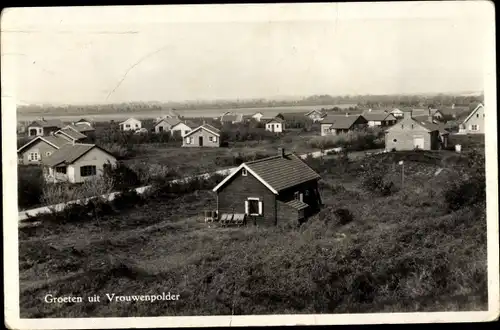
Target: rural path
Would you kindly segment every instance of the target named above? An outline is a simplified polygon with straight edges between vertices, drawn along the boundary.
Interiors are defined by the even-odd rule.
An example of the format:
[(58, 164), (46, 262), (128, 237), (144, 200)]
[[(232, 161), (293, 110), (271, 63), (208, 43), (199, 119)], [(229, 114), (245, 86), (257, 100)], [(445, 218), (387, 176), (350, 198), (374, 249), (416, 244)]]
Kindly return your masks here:
[[(53, 205), (45, 206), (33, 209), (27, 210), (22, 211), (18, 213), (18, 221), (21, 223), (27, 219), (31, 216), (32, 217), (41, 214), (61, 211), (68, 205), (75, 204), (84, 203), (97, 196), (87, 198), (65, 202)], [(170, 181), (171, 183), (175, 183), (184, 181), (188, 181), (192, 179), (199, 178), (208, 178), (213, 175), (218, 174), (225, 175), (229, 175), (233, 171), (237, 169), (237, 167), (233, 167), (227, 169), (219, 170), (211, 173), (207, 173), (198, 175), (181, 178)], [(317, 151), (300, 155), (301, 158), (304, 159), (309, 155), (315, 158), (322, 156), (331, 151), (340, 151), (342, 148), (332, 148), (321, 151)], [(114, 192), (112, 193), (99, 196), (106, 199), (109, 201), (113, 200), (120, 192)], [(144, 193), (147, 189), (151, 187), (150, 185), (146, 186), (135, 188), (135, 191), (139, 194)]]

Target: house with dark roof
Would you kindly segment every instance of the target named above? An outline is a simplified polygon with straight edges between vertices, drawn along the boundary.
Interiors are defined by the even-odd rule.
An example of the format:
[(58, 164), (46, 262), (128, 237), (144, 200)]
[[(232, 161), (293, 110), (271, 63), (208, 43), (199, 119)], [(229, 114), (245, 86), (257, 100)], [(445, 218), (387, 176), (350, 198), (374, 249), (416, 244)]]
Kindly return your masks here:
[(397, 122), (397, 118), (392, 114), (384, 111), (373, 111), (370, 109), (362, 114), (362, 115), (368, 122), (368, 126), (371, 127), (383, 127), (390, 126), (396, 123)]
[(279, 133), (284, 132), (285, 128), (285, 121), (282, 119), (278, 117), (276, 117), (266, 122), (265, 126), (265, 130), (268, 131), (276, 133)]
[(444, 116), (442, 112), (438, 109), (437, 109), (430, 106), (426, 109), (412, 109), (411, 111), (413, 116), (431, 116), (435, 119), (437, 120), (441, 120)]
[(28, 130), (28, 136), (47, 136), (63, 127), (64, 126), (61, 120), (57, 119), (47, 119), (41, 118), (40, 120), (36, 120), (32, 122), (28, 125), (27, 132)]
[(69, 128), (75, 131), (83, 134), (87, 136), (90, 135), (88, 134), (95, 131), (95, 129), (90, 124), (84, 123), (72, 123), (74, 124), (67, 125), (62, 128)]
[(183, 138), (183, 147), (220, 147), (221, 143), (220, 139), (221, 135), (220, 130), (208, 124), (204, 124), (187, 133)]
[(217, 185), (213, 190), (217, 195), (217, 213), (219, 217), (223, 217), (244, 214), (248, 222), (261, 225), (299, 224), (318, 211), (322, 204), (317, 182), (322, 178), (295, 153), (286, 153), (284, 149), (279, 148), (278, 155), (241, 164), (238, 168)]
[(344, 115), (329, 115), (324, 118), (321, 122), (321, 136), (336, 135), (344, 134), (357, 129), (361, 129), (367, 127), (368, 121), (361, 115), (350, 115), (348, 112)]
[(182, 137), (186, 136), (192, 129), (194, 127), (196, 127), (196, 125), (187, 121), (181, 121), (171, 127), (171, 134), (175, 135), (178, 134)]
[(102, 175), (105, 166), (115, 166), (117, 161), (116, 157), (109, 152), (94, 144), (84, 144), (77, 143), (73, 144), (65, 144), (50, 156), (42, 160), (42, 164), (44, 168), (44, 174), (46, 181), (54, 183), (61, 182), (80, 183), (92, 178)]
[(86, 134), (81, 133), (77, 130), (70, 127), (66, 127), (64, 128), (59, 130), (54, 133), (54, 136), (57, 136), (65, 139), (71, 142), (75, 141), (76, 142), (81, 141), (87, 138)]
[(153, 131), (156, 133), (166, 132), (170, 132), (172, 127), (180, 123), (181, 122), (178, 118), (164, 117), (159, 120), (155, 123), (153, 127)]
[(32, 139), (22, 146), (17, 150), (18, 159), (18, 163), (24, 165), (40, 165), (44, 159), (49, 157), (56, 151), (66, 144), (73, 143), (67, 139), (60, 136), (50, 135), (48, 136), (37, 136)]
[(385, 131), (385, 147), (387, 151), (398, 150), (413, 150), (417, 149), (424, 150), (438, 150), (447, 147), (448, 142), (449, 132), (444, 129), (444, 124), (438, 122), (431, 116), (413, 116), (412, 112), (406, 111), (404, 115), (403, 119)]

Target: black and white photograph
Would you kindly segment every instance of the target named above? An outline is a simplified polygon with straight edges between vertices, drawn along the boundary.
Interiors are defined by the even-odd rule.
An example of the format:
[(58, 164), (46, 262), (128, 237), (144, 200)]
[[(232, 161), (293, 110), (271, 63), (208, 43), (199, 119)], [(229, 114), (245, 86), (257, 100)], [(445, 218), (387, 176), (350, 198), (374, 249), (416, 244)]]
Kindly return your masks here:
[(497, 126), (494, 3), (486, 1), (399, 2), (113, 6), (6, 8), (1, 17), (2, 126), (5, 324), (12, 329), (56, 329), (154, 327), (469, 322), (493, 321), (499, 317)]

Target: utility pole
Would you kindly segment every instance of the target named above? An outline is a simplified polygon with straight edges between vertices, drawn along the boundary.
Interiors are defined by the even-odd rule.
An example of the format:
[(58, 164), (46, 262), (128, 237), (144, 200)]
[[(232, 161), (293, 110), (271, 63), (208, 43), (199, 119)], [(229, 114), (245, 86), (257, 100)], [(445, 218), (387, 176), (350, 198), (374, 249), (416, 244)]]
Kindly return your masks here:
[(400, 164), (402, 169), (401, 172), (401, 180), (402, 188), (404, 188), (404, 162), (402, 160), (399, 162), (399, 166)]

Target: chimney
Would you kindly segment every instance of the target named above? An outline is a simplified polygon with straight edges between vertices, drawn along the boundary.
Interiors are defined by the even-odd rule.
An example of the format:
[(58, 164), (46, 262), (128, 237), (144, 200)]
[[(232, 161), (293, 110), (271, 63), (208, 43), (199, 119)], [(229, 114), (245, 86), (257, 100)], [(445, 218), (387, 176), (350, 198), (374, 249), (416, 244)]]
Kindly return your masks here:
[(284, 158), (285, 154), (285, 149), (281, 147), (279, 148), (278, 149), (278, 155), (282, 158)]
[(432, 123), (433, 121), (433, 119), (431, 107), (429, 107), (428, 112), (428, 121)]
[(72, 145), (75, 145), (75, 139), (72, 139)]
[(452, 104), (451, 108), (454, 109), (455, 108), (455, 104)]

